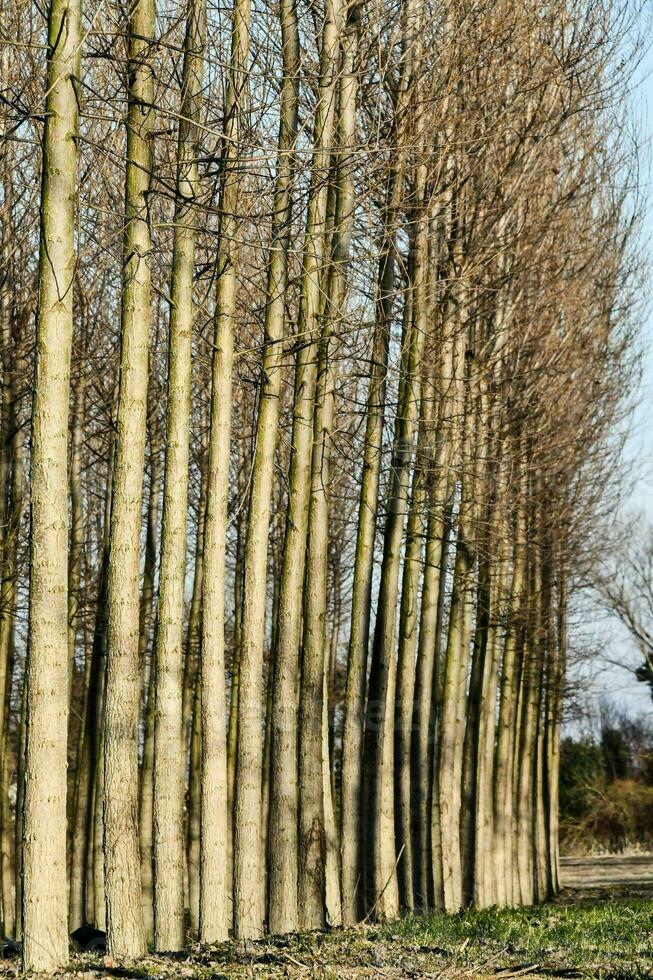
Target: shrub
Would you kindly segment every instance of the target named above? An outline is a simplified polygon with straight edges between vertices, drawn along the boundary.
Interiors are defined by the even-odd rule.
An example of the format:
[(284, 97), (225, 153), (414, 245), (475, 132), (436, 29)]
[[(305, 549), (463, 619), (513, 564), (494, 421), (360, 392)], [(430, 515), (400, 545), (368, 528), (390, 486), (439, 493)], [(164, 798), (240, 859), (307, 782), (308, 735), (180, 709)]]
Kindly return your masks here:
[(605, 763), (602, 748), (588, 739), (576, 741), (570, 738), (564, 738), (561, 743), (560, 780), (560, 812), (563, 819), (577, 819), (583, 817), (592, 806), (592, 794), (596, 787), (605, 783)]
[(653, 849), (653, 788), (633, 779), (618, 779), (611, 783), (587, 788), (584, 813), (578, 816), (564, 815), (561, 824), (561, 847), (567, 853), (588, 853), (593, 851), (622, 852), (628, 849)]

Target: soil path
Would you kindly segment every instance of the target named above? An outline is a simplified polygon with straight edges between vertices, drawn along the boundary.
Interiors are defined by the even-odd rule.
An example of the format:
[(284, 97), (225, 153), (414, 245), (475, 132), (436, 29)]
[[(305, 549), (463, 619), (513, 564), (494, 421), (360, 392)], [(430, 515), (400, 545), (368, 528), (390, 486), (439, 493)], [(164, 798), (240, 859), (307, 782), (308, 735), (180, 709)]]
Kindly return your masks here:
[(653, 898), (653, 854), (646, 855), (623, 855), (572, 857), (561, 858), (561, 881), (563, 888), (561, 898), (568, 900), (572, 896), (580, 900), (594, 901), (598, 898)]

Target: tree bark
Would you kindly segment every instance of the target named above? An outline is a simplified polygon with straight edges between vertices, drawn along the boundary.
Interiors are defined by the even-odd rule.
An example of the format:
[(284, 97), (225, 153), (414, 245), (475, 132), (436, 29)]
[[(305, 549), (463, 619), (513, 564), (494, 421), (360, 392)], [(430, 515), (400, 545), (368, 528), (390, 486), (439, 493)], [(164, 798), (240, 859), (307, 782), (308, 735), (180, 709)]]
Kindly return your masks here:
[[(234, 327), (237, 304), (238, 219), (237, 212), (242, 179), (239, 164), (248, 76), (250, 0), (234, 0), (232, 19), (232, 49), (225, 112), (225, 138), (223, 150), (223, 177), (220, 195), (220, 244), (217, 261), (218, 290), (216, 302), (203, 588), (202, 653), (201, 669), (202, 749), (200, 898), (200, 939), (207, 944), (228, 938), (228, 901), (226, 723), (224, 631), (225, 556), (230, 448)], [(238, 784), (235, 803), (234, 929), (238, 935), (259, 935), (262, 930), (263, 907), (259, 817), (260, 807), (242, 806)], [(257, 777), (260, 797), (260, 768), (250, 756), (246, 736), (260, 715), (260, 707), (250, 703), (246, 660), (240, 664), (246, 678), (239, 691), (239, 756), (242, 745), (239, 773)], [(259, 837), (256, 843), (248, 838), (243, 825), (254, 824)]]
[(434, 471), (428, 483), (428, 518), (426, 530), (425, 563), (420, 614), (420, 629), (415, 672), (415, 684), (412, 739), (411, 744), (411, 798), (413, 881), (415, 907), (420, 910), (430, 909), (435, 901), (431, 857), (431, 814), (433, 803), (433, 782), (436, 741), (435, 702), (436, 667), (439, 662), (439, 640), (442, 615), (443, 588), (450, 521), (446, 519), (452, 496), (450, 471), (454, 453), (452, 416), (453, 354), (452, 318), (447, 315), (446, 303), (441, 312), (442, 324), (438, 391), (439, 395), (438, 414), (433, 463)]
[(159, 441), (154, 408), (154, 384), (149, 385), (150, 450), (150, 489), (147, 510), (144, 569), (139, 611), (139, 664), (144, 691), (142, 716), (143, 738), (142, 756), (139, 773), (139, 833), (141, 876), (141, 894), (145, 935), (148, 944), (152, 939), (154, 919), (153, 896), (153, 783), (155, 704), (156, 650), (151, 640), (154, 611), (155, 580), (161, 491)]
[[(472, 447), (476, 448), (475, 431), (475, 416), (470, 389), (470, 380), (468, 376), (465, 381), (466, 397), (459, 400), (459, 411), (463, 411), (461, 450), (460, 504), (458, 512), (458, 528), (443, 678), (442, 699), (439, 723), (439, 799), (442, 876), (445, 910), (452, 912), (460, 909), (463, 901), (460, 825), (467, 671), (471, 637), (473, 611), (472, 598), (476, 557), (474, 520), (476, 483), (472, 463)], [(459, 363), (464, 356), (467, 328), (459, 326), (457, 359)]]
[(78, 763), (76, 804), (74, 814), (70, 892), (69, 927), (72, 932), (90, 919), (95, 922), (93, 903), (90, 899), (94, 889), (92, 879), (93, 868), (94, 804), (94, 789), (97, 785), (103, 717), (104, 679), (106, 666), (109, 530), (113, 453), (113, 439), (110, 446), (102, 549), (98, 579), (95, 618), (88, 675), (88, 685)]
[(513, 825), (513, 789), (516, 707), (518, 678), (517, 667), (517, 654), (519, 639), (522, 596), (524, 543), (523, 506), (521, 499), (520, 475), (518, 471), (516, 478), (517, 494), (512, 563), (513, 568), (508, 603), (508, 617), (501, 670), (500, 697), (495, 765), (494, 810), (496, 841), (496, 866), (497, 902), (503, 905), (512, 905), (516, 897), (513, 891), (514, 876), (512, 839)]
[[(327, 0), (323, 29), (318, 98), (316, 110), (314, 144), (303, 256), (299, 318), (300, 349), (297, 354), (294, 393), (292, 448), (289, 478), (289, 494), (283, 557), (274, 678), (272, 752), (272, 788), (270, 820), (270, 908), (279, 903), (274, 915), (274, 926), (286, 932), (297, 930), (298, 922), (296, 883), (298, 879), (297, 697), (303, 585), (309, 504), (314, 402), (317, 370), (317, 326), (324, 259), (324, 236), (327, 214), (327, 181), (335, 116), (334, 106), (339, 62), (339, 43), (343, 13), (341, 0)], [(259, 722), (254, 732), (247, 734), (242, 763), (240, 745), (237, 773), (236, 815), (247, 831), (247, 840), (252, 839), (257, 829), (246, 825), (244, 810), (248, 807), (255, 815), (261, 777), (245, 776), (245, 748), (259, 774), (262, 751)], [(257, 688), (250, 697), (254, 720), (261, 715), (260, 673), (257, 669)], [(235, 863), (242, 862), (241, 880), (247, 867), (238, 849)], [(241, 793), (240, 773), (248, 780)], [(275, 709), (286, 712), (283, 718)]]
[(30, 592), (29, 644), (26, 679), (27, 711), (22, 871), (23, 949), (22, 959), (24, 972), (54, 972), (68, 964), (66, 852), (66, 812), (68, 697), (68, 513), (67, 449), (70, 373), (73, 326), (74, 239), (77, 163), (78, 91), (81, 33), (81, 3), (77, 0), (51, 0), (48, 15), (48, 55), (46, 111), (43, 141), (39, 271), (39, 300), (36, 330), (36, 358), (32, 422)]
[(183, 949), (185, 941), (184, 914), (184, 807), (186, 763), (182, 718), (184, 586), (185, 582), (191, 382), (191, 350), (193, 315), (193, 285), (197, 215), (194, 203), (199, 191), (196, 126), (201, 105), (206, 24), (205, 0), (188, 0), (178, 150), (175, 229), (172, 272), (165, 477), (159, 593), (156, 641), (153, 850), (155, 875), (154, 940), (157, 950), (175, 951)]
[(141, 671), (139, 661), (139, 568), (141, 512), (148, 378), (148, 351), (151, 314), (151, 241), (148, 204), (152, 161), (153, 91), (153, 69), (152, 64), (155, 11), (153, 0), (137, 0), (131, 11), (129, 27), (129, 76), (125, 202), (126, 220), (123, 249), (123, 286), (121, 320), (120, 385), (118, 405), (116, 453), (111, 520), (108, 584), (108, 637), (104, 737), (104, 881), (106, 900), (108, 950), (117, 959), (137, 958), (146, 951), (142, 908), (138, 824), (138, 728)]
[(404, 51), (397, 97), (397, 105), (393, 129), (397, 147), (385, 189), (383, 232), (378, 274), (378, 285), (368, 391), (352, 595), (352, 604), (343, 733), (341, 801), (341, 881), (344, 925), (353, 925), (360, 917), (365, 906), (363, 875), (364, 871), (363, 792), (363, 769), (365, 710), (374, 554), (381, 466), (391, 321), (395, 296), (395, 276), (399, 211), (404, 185), (407, 149), (405, 142), (406, 114), (413, 81), (412, 58)]
[[(272, 467), (276, 448), (281, 377), (281, 345), (284, 327), (285, 292), (288, 280), (288, 255), (290, 243), (292, 200), (292, 183), (295, 166), (294, 152), (297, 138), (298, 119), (300, 42), (298, 17), (294, 0), (284, 0), (280, 7), (282, 39), (283, 72), (272, 246), (268, 275), (263, 377), (252, 483), (245, 583), (246, 609), (244, 619), (252, 620), (246, 642), (257, 643), (256, 654), (261, 661), (264, 638), (264, 607), (255, 608), (255, 592), (264, 590), (267, 556), (255, 555), (255, 528), (260, 525), (267, 535), (272, 490)], [(285, 933), (297, 927), (297, 886), (291, 875), (286, 874), (285, 857), (292, 843), (285, 840), (287, 825), (285, 819), (286, 800), (292, 792), (293, 770), (287, 764), (295, 746), (292, 715), (286, 706), (293, 703), (295, 679), (276, 650), (270, 682), (272, 690), (270, 724), (270, 765), (271, 769), (268, 832), (268, 922), (271, 933)]]
[(327, 817), (331, 828), (333, 815), (328, 744), (328, 697), (325, 682), (329, 670), (327, 632), (328, 542), (330, 472), (330, 458), (334, 408), (334, 373), (331, 348), (334, 329), (342, 314), (346, 288), (354, 204), (351, 150), (354, 138), (357, 82), (354, 72), (357, 26), (354, 18), (343, 35), (343, 54), (338, 105), (338, 157), (335, 169), (334, 207), (330, 265), (326, 285), (316, 386), (305, 580), (299, 726), (299, 893), (301, 929), (321, 928), (326, 924), (327, 902), (327, 870), (331, 871), (329, 889), (332, 910), (340, 895), (332, 895), (338, 876), (333, 874), (333, 832), (327, 839)]
[(410, 469), (420, 401), (421, 369), (420, 365), (424, 334), (412, 316), (411, 293), (405, 300), (403, 350), (400, 377), (400, 395), (395, 427), (391, 484), (387, 509), (382, 566), (369, 679), (365, 734), (364, 769), (367, 780), (366, 792), (367, 808), (366, 820), (368, 880), (368, 906), (380, 920), (397, 918), (399, 910), (399, 894), (396, 870), (393, 769), (394, 763), (394, 716), (396, 677), (395, 644), (401, 545), (408, 502)]

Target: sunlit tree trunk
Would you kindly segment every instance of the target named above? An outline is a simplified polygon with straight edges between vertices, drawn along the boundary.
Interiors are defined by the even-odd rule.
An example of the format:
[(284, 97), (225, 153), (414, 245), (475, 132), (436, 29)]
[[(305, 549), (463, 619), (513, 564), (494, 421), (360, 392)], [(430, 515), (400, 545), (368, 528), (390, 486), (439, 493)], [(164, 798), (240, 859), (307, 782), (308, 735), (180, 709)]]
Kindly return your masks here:
[(424, 541), (426, 535), (427, 463), (428, 430), (432, 421), (432, 393), (428, 390), (433, 381), (425, 377), (422, 387), (419, 432), (407, 523), (398, 634), (397, 681), (394, 739), (395, 815), (397, 861), (400, 905), (409, 912), (414, 908), (414, 876), (411, 815), (411, 786), (410, 753), (414, 708), (416, 657), (418, 646), (419, 616), (419, 591), (422, 572)]
[(22, 940), (23, 932), (23, 918), (22, 914), (23, 900), (23, 837), (24, 815), (25, 781), (26, 703), (26, 693), (27, 689), (26, 678), (24, 678), (22, 688), (20, 702), (20, 713), (17, 743), (17, 787), (15, 817), (15, 835), (14, 839), (15, 859), (15, 934), (18, 941)]
[(196, 694), (193, 705), (190, 741), (188, 808), (188, 817), (186, 841), (189, 883), (189, 905), (191, 930), (196, 934), (199, 929), (200, 892), (199, 887), (200, 876), (201, 798), (201, 702), (200, 681), (198, 672)]
[[(14, 194), (11, 170), (12, 157), (10, 144), (3, 133), (0, 142), (0, 163), (3, 197), (0, 213), (2, 232), (0, 243), (0, 343), (2, 347), (2, 397), (0, 405), (0, 505), (2, 516), (0, 524), (0, 556), (2, 575), (2, 592), (0, 606), (0, 796), (2, 860), (2, 893), (1, 926), (5, 934), (10, 934), (7, 927), (14, 921), (15, 901), (12, 902), (5, 885), (12, 847), (8, 799), (9, 758), (7, 728), (9, 718), (13, 646), (13, 605), (5, 602), (6, 585), (15, 577), (11, 571), (15, 562), (17, 541), (10, 543), (5, 528), (8, 521), (13, 477), (12, 466), (12, 431), (15, 427), (14, 390), (12, 360), (15, 353), (12, 337), (15, 286), (11, 244), (14, 234)], [(5, 88), (9, 83), (10, 50), (7, 44), (0, 54), (0, 84)]]
[(366, 781), (366, 833), (367, 839), (368, 905), (379, 919), (392, 919), (399, 913), (399, 896), (396, 870), (393, 769), (394, 743), (394, 711), (396, 676), (395, 645), (402, 536), (408, 504), (410, 469), (419, 412), (421, 380), (421, 356), (425, 335), (419, 324), (419, 317), (413, 318), (411, 296), (409, 292), (405, 298), (403, 350), (400, 378), (400, 394), (394, 434), (392, 477), (387, 507), (381, 575), (369, 679), (365, 737), (364, 770)]
[[(234, 606), (232, 652), (230, 670), (229, 708), (227, 722), (227, 773), (229, 836), (229, 857), (231, 861), (233, 848), (233, 805), (235, 785), (235, 775), (238, 732), (238, 702), (240, 679), (241, 641), (243, 634), (242, 627), (244, 564), (244, 533), (248, 515), (241, 511), (237, 516), (234, 581)], [(243, 493), (243, 467), (238, 474), (239, 500)]]
[(538, 758), (538, 731), (540, 715), (540, 700), (542, 665), (542, 556), (533, 496), (534, 492), (534, 479), (528, 483), (530, 510), (528, 526), (530, 543), (527, 581), (525, 623), (525, 638), (522, 661), (520, 698), (521, 702), (520, 722), (517, 731), (515, 790), (516, 812), (516, 824), (515, 843), (519, 892), (518, 897), (521, 903), (531, 905), (537, 898), (536, 836), (536, 813)]
[[(10, 781), (16, 769), (16, 754), (10, 728), (15, 651), (16, 610), (18, 590), (18, 549), (19, 535), (25, 500), (24, 433), (16, 423), (15, 414), (11, 411), (11, 437), (9, 449), (11, 454), (9, 483), (5, 514), (5, 533), (3, 543), (2, 588), (0, 598), (2, 610), (2, 621), (0, 625), (0, 653), (7, 666), (0, 704), (2, 713), (2, 732), (0, 744), (0, 764), (2, 768), (2, 780), (0, 785), (3, 923), (6, 935), (13, 935), (15, 931), (15, 886), (16, 876), (15, 853), (15, 827), (10, 798)], [(19, 355), (15, 353), (18, 370), (23, 364)]]
[[(400, 904), (402, 908), (413, 911), (415, 897), (415, 874), (411, 811), (411, 747), (416, 705), (415, 700), (419, 621), (419, 593), (427, 525), (428, 471), (432, 464), (434, 416), (434, 372), (424, 369), (421, 395), (417, 446), (406, 534), (398, 638), (397, 683), (394, 742), (396, 847)], [(430, 217), (426, 197), (426, 171), (423, 161), (423, 147), (418, 145), (419, 164), (416, 169), (414, 193), (416, 206), (413, 217), (415, 242), (412, 275), (409, 285), (411, 293), (413, 329), (423, 335), (422, 345), (426, 344), (426, 335), (430, 328), (430, 292), (433, 286), (433, 267), (429, 245)], [(423, 120), (420, 112), (417, 129), (418, 142), (422, 137)]]
[(430, 830), (430, 884), (433, 890), (433, 907), (438, 910), (444, 910), (444, 889), (442, 859), (442, 845), (440, 799), (440, 751), (441, 735), (440, 716), (442, 712), (444, 685), (444, 641), (445, 605), (447, 582), (450, 566), (450, 553), (452, 540), (455, 484), (455, 478), (452, 474), (447, 490), (440, 554), (439, 586), (435, 632), (435, 658), (433, 675), (431, 723), (433, 744), (429, 762), (431, 767)]
[(395, 277), (400, 204), (404, 193), (407, 117), (413, 83), (412, 45), (407, 44), (402, 57), (393, 130), (396, 148), (385, 189), (382, 243), (380, 249), (378, 283), (367, 403), (352, 595), (352, 604), (343, 734), (341, 803), (341, 881), (344, 924), (349, 926), (358, 920), (365, 906), (364, 868), (366, 835), (363, 829), (363, 805), (364, 783), (362, 772), (364, 748), (365, 710), (374, 554), (381, 464), (391, 321), (395, 296)]
[[(230, 447), (234, 329), (237, 308), (238, 206), (242, 178), (239, 168), (248, 77), (250, 0), (233, 0), (231, 57), (225, 111), (225, 136), (222, 161), (223, 173), (220, 195), (220, 246), (218, 252), (210, 434), (204, 556), (201, 676), (202, 748), (200, 890), (200, 938), (204, 943), (227, 939), (228, 922), (227, 795), (224, 605), (225, 597), (225, 563)], [(242, 799), (238, 782), (235, 802), (234, 869), (234, 929), (238, 935), (253, 935), (262, 932), (263, 901), (260, 850), (260, 806), (252, 807), (249, 799)], [(239, 692), (239, 750), (242, 754), (237, 779), (256, 779), (260, 797), (260, 768), (251, 756), (251, 745), (261, 709), (253, 704), (247, 673), (248, 665), (241, 655), (241, 682)], [(248, 837), (246, 827), (256, 826), (257, 843)]]
[(68, 963), (66, 851), (66, 807), (68, 700), (68, 620), (67, 597), (68, 573), (68, 507), (67, 450), (70, 371), (73, 325), (74, 240), (77, 163), (78, 89), (80, 62), (81, 2), (52, 0), (48, 13), (48, 59), (45, 125), (43, 137), (38, 303), (31, 453), (31, 523), (29, 643), (26, 679), (27, 711), (22, 869), (23, 971), (54, 972)]
[[(323, 27), (319, 85), (314, 128), (314, 143), (304, 245), (298, 332), (300, 347), (296, 356), (293, 416), (292, 451), (290, 464), (288, 508), (283, 555), (274, 682), (274, 703), (285, 706), (286, 717), (273, 716), (272, 767), (272, 794), (270, 820), (270, 886), (281, 903), (277, 922), (285, 932), (296, 930), (298, 922), (297, 898), (293, 891), (298, 880), (297, 701), (297, 683), (306, 543), (309, 505), (314, 403), (317, 369), (320, 289), (323, 272), (327, 213), (327, 182), (334, 125), (339, 60), (339, 41), (342, 28), (343, 6), (341, 0), (327, 0)], [(259, 735), (257, 730), (257, 744), (252, 740), (253, 759), (260, 759)], [(256, 787), (252, 786), (242, 800), (251, 799), (250, 810), (254, 805)], [(260, 712), (260, 688), (251, 709)], [(301, 911), (311, 919), (313, 912), (307, 908)], [(237, 802), (241, 792), (238, 780)]]
[[(480, 704), (476, 783), (475, 838), (474, 903), (480, 907), (488, 907), (496, 904), (495, 832), (493, 798), (495, 746), (497, 722), (497, 694), (499, 678), (504, 602), (505, 597), (506, 555), (504, 531), (497, 513), (498, 503), (494, 499), (492, 512), (488, 524), (487, 554), (490, 562), (489, 603), (486, 647)], [(504, 492), (505, 474), (499, 459), (496, 484), (499, 494)], [(496, 443), (495, 453), (500, 456), (501, 448)]]
[[(252, 485), (246, 543), (242, 644), (247, 647), (247, 659), (255, 666), (257, 678), (262, 672), (265, 636), (265, 608), (269, 527), (282, 374), (282, 354), (285, 314), (285, 293), (288, 281), (288, 255), (290, 243), (294, 150), (297, 136), (299, 85), (299, 24), (294, 0), (283, 0), (279, 11), (282, 39), (283, 72), (271, 249), (267, 280), (267, 300), (260, 398), (252, 474)], [(287, 781), (293, 779), (293, 772), (285, 764), (284, 746), (293, 714), (288, 711), (288, 689), (295, 681), (284, 672), (284, 665), (275, 655), (272, 676), (269, 680), (272, 694), (269, 734), (272, 776), (270, 784), (269, 811), (268, 889), (269, 897), (268, 919), (270, 931), (281, 934), (296, 927), (296, 882), (285, 877), (283, 836)]]
[(377, 512), (382, 455), (382, 440), (385, 411), (389, 340), (389, 322), (394, 294), (394, 271), (396, 240), (396, 203), (401, 187), (400, 174), (391, 183), (387, 194), (390, 199), (387, 233), (380, 261), (379, 288), (366, 410), (366, 426), (363, 456), (352, 594), (352, 603), (343, 735), (341, 803), (341, 878), (344, 925), (351, 925), (359, 919), (363, 906), (363, 837), (361, 830), (363, 807), (362, 765), (366, 683)]
[(184, 807), (186, 764), (182, 716), (184, 587), (185, 583), (191, 380), (191, 350), (193, 315), (193, 285), (197, 213), (193, 205), (199, 189), (196, 125), (201, 105), (206, 19), (205, 0), (188, 0), (178, 147), (175, 229), (172, 273), (165, 478), (155, 668), (154, 817), (153, 838), (155, 881), (154, 906), (154, 940), (157, 950), (181, 950), (184, 945)]
[(520, 483), (521, 477), (519, 471), (514, 476), (517, 496), (513, 536), (512, 572), (507, 609), (507, 622), (501, 670), (500, 697), (495, 764), (494, 811), (496, 842), (495, 848), (497, 897), (498, 903), (511, 905), (516, 897), (513, 893), (514, 873), (512, 840), (513, 826), (513, 787), (515, 740), (515, 727), (518, 677), (517, 668), (517, 653), (521, 630), (520, 623), (524, 574), (524, 557), (525, 535)]
[[(447, 911), (456, 911), (462, 906), (463, 896), (460, 827), (462, 799), (462, 776), (467, 677), (473, 614), (473, 591), (476, 559), (475, 520), (475, 493), (477, 488), (472, 453), (476, 448), (476, 415), (471, 387), (472, 380), (469, 376), (465, 379), (466, 397), (458, 400), (458, 411), (463, 412), (460, 457), (462, 469), (460, 479), (460, 501), (457, 518), (456, 558), (454, 566), (445, 658), (443, 663), (442, 698), (439, 721), (439, 787), (440, 839), (444, 906)], [(465, 350), (466, 330), (461, 324), (458, 328), (457, 361), (461, 360)]]
[(69, 475), (70, 491), (70, 516), (68, 580), (69, 656), (70, 669), (69, 673), (70, 691), (72, 697), (76, 666), (76, 654), (83, 554), (85, 537), (84, 516), (84, 503), (82, 479), (84, 427), (84, 417), (86, 409), (86, 384), (84, 359), (86, 351), (86, 337), (88, 325), (88, 304), (83, 289), (78, 288), (81, 326), (79, 342), (79, 355), (78, 374), (74, 381), (72, 402)]
[(155, 19), (154, 0), (137, 0), (131, 11), (129, 27), (129, 80), (127, 130), (127, 165), (125, 191), (126, 220), (123, 249), (123, 284), (121, 322), (121, 363), (108, 579), (108, 635), (104, 738), (104, 871), (109, 952), (117, 958), (134, 958), (146, 951), (142, 912), (138, 826), (138, 774), (137, 733), (140, 697), (139, 630), (139, 569), (141, 510), (148, 382), (148, 353), (151, 311), (150, 229), (148, 207), (152, 160), (153, 90), (152, 54)]
[(412, 849), (414, 902), (417, 909), (425, 910), (433, 906), (434, 900), (431, 855), (431, 819), (435, 749), (434, 687), (439, 638), (438, 626), (442, 619), (443, 576), (448, 544), (447, 508), (451, 494), (451, 479), (449, 472), (453, 455), (452, 435), (453, 339), (451, 330), (452, 318), (447, 316), (446, 303), (441, 311), (442, 329), (436, 337), (441, 346), (438, 385), (437, 427), (432, 463), (434, 470), (428, 480), (428, 518), (426, 530), (425, 561), (420, 612), (420, 630), (416, 661), (412, 740), (411, 745), (411, 841)]
[[(478, 571), (475, 587), (475, 620), (467, 698), (463, 753), (462, 792), (462, 809), (460, 823), (463, 903), (470, 906), (474, 899), (475, 885), (479, 878), (480, 855), (476, 838), (476, 816), (479, 804), (478, 787), (481, 718), (486, 674), (489, 664), (488, 644), (490, 615), (490, 529), (492, 513), (492, 486), (495, 473), (492, 462), (488, 412), (488, 399), (485, 381), (482, 376), (479, 380), (475, 407), (477, 434), (475, 453), (476, 459), (474, 532)], [(485, 366), (479, 365), (482, 373)]]
[(357, 45), (357, 26), (355, 18), (343, 34), (343, 55), (340, 79), (336, 144), (338, 152), (334, 166), (336, 183), (331, 246), (331, 262), (327, 276), (319, 353), (315, 403), (304, 604), (299, 729), (299, 876), (300, 924), (302, 928), (322, 927), (326, 921), (328, 894), (332, 925), (340, 918), (339, 875), (334, 867), (335, 849), (328, 741), (328, 691), (324, 684), (329, 670), (327, 632), (328, 531), (331, 445), (334, 405), (333, 335), (344, 309), (354, 206), (354, 191), (351, 150), (355, 132), (357, 82), (353, 71)]

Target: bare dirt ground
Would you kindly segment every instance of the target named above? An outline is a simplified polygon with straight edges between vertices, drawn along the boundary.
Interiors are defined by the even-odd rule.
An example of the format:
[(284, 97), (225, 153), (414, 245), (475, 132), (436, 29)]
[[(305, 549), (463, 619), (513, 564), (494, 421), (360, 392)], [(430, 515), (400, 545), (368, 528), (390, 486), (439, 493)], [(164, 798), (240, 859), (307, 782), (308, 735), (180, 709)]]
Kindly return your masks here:
[(573, 900), (592, 902), (602, 899), (612, 898), (653, 899), (653, 853), (642, 855), (622, 855), (567, 857), (561, 858), (561, 883), (564, 889), (560, 899), (566, 902)]

